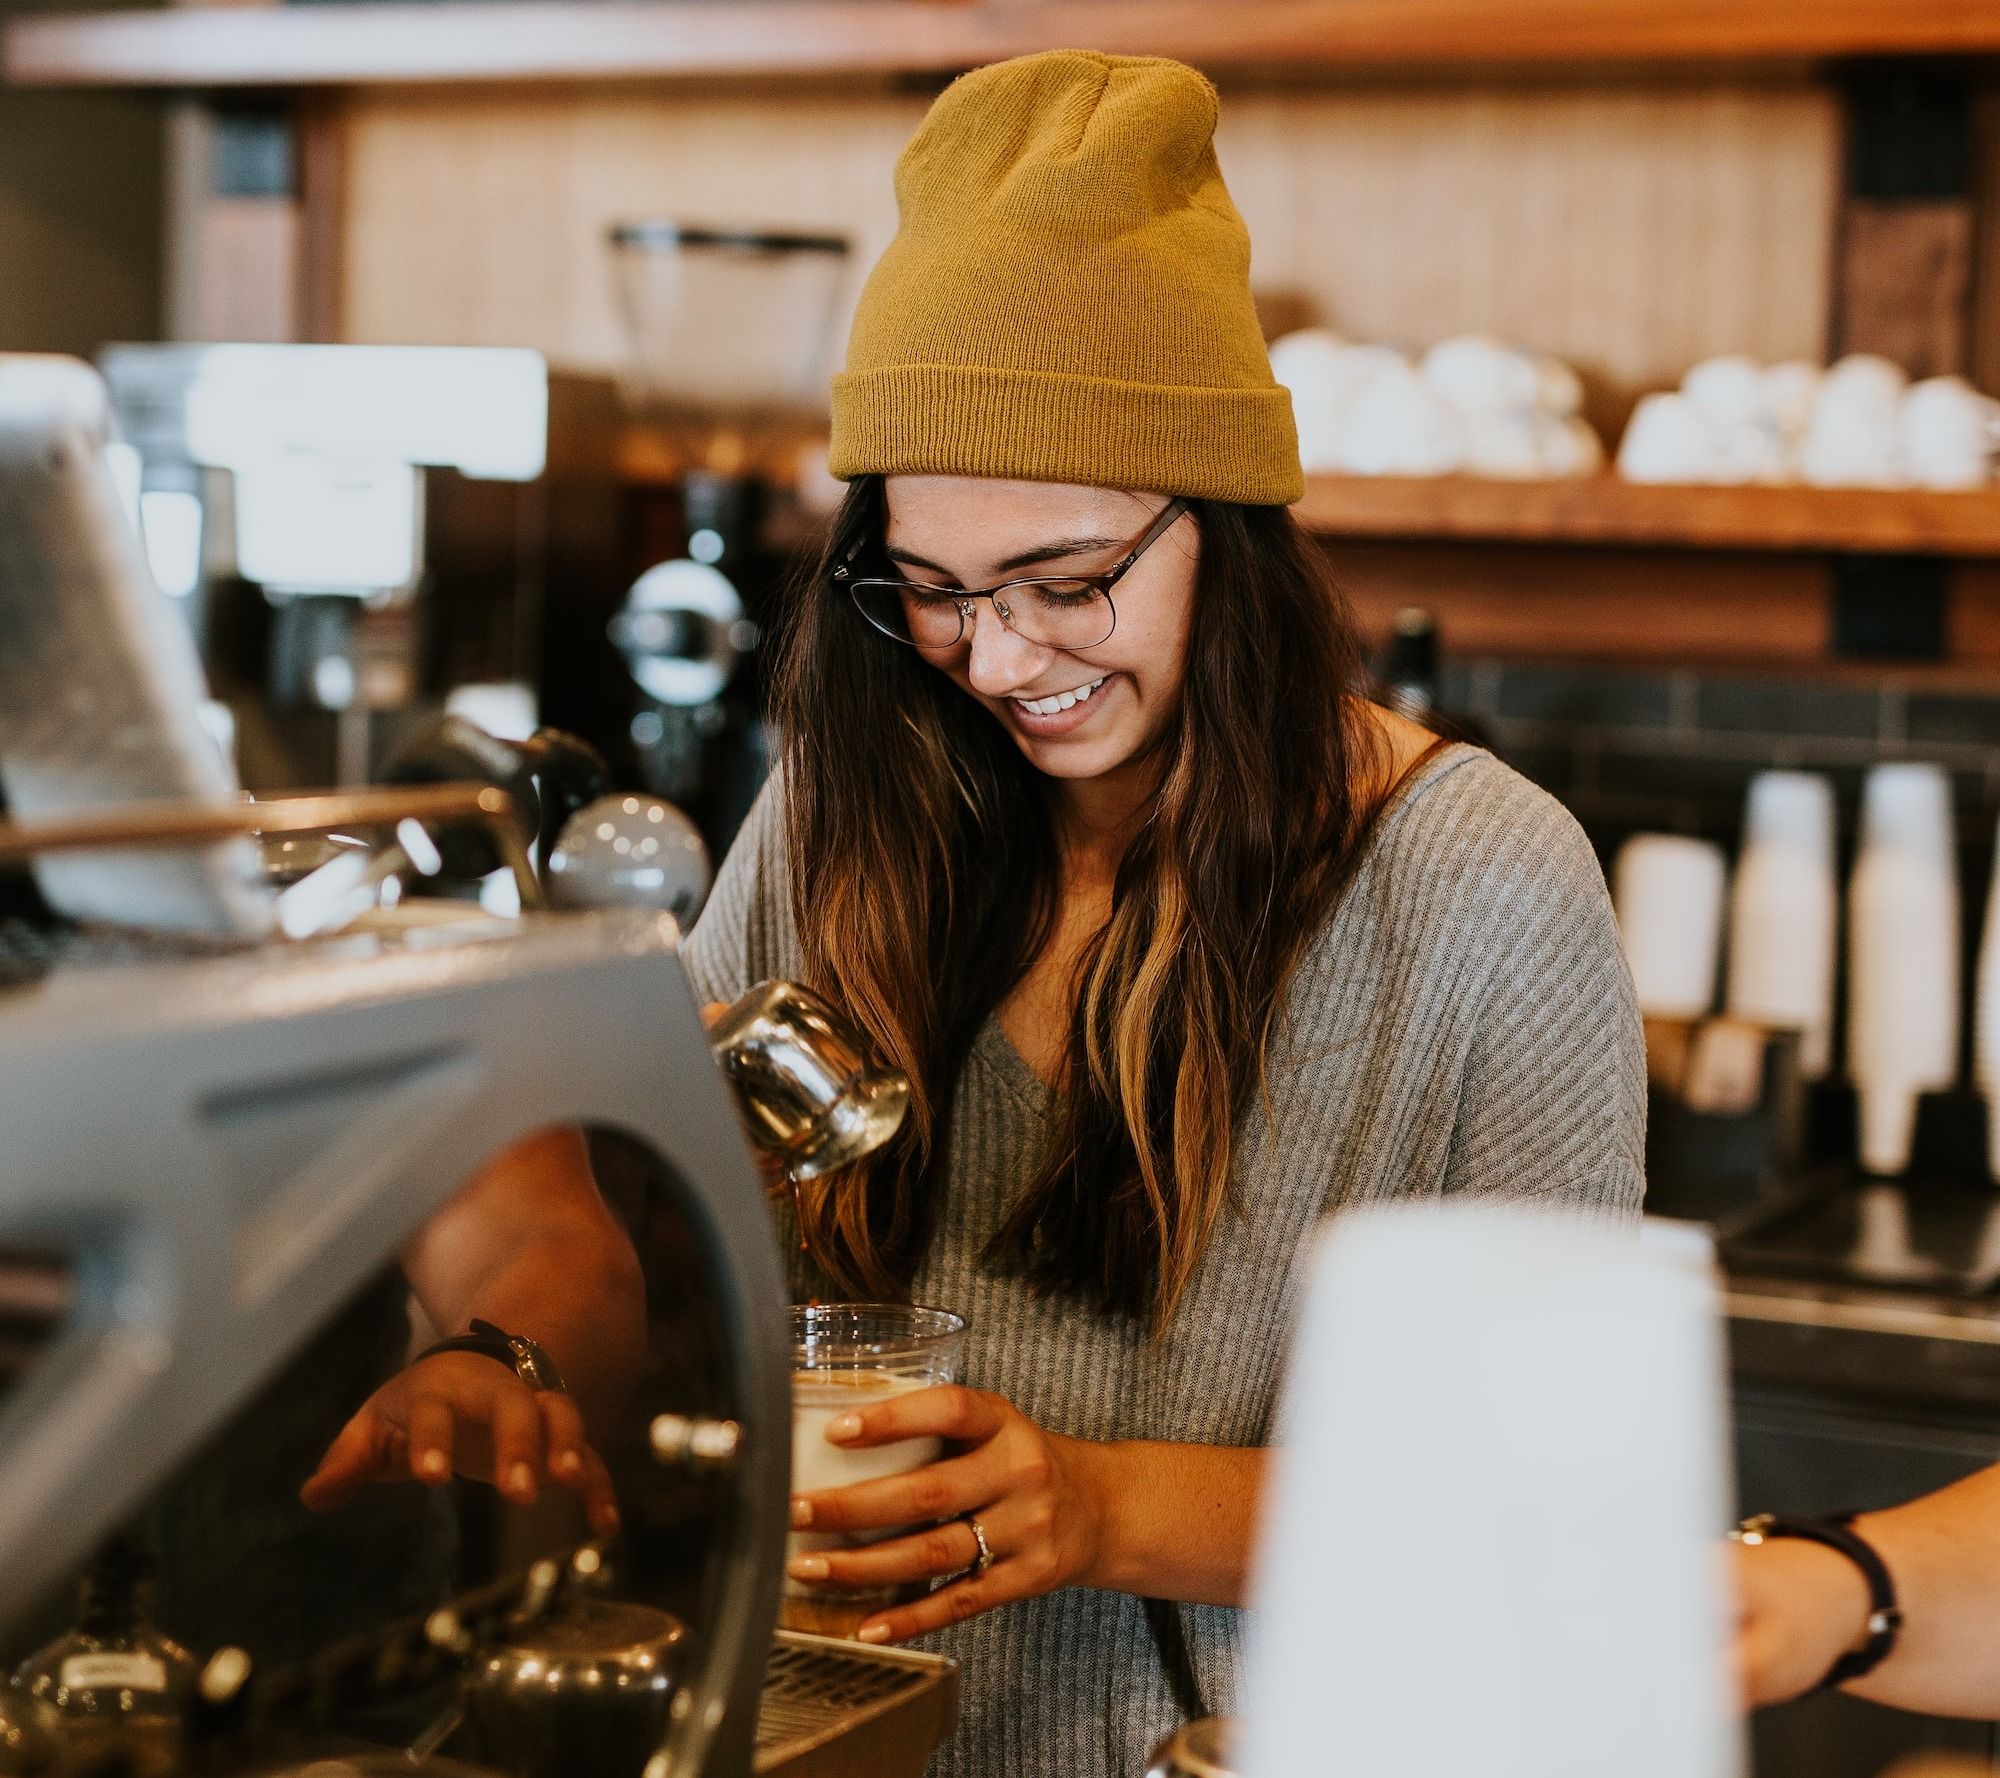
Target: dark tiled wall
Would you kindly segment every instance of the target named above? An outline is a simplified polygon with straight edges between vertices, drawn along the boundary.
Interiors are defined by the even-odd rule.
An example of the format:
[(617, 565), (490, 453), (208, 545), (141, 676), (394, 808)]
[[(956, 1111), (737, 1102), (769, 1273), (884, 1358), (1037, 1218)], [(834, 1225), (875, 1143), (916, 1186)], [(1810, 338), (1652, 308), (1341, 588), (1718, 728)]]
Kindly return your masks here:
[[(1842, 882), (1851, 866), (1862, 781), (1870, 765), (1887, 760), (1927, 760), (1946, 767), (1952, 777), (1959, 820), (1962, 939), (1968, 991), (1986, 910), (2000, 810), (2000, 693), (1942, 692), (1889, 682), (1866, 686), (1796, 678), (1463, 660), (1448, 664), (1440, 688), (1445, 709), (1477, 723), (1502, 757), (1565, 801), (1589, 832), (1607, 866), (1621, 841), (1636, 831), (1685, 832), (1737, 848), (1747, 782), (1759, 770), (1780, 767), (1820, 771), (1832, 778), (1839, 813)], [(1979, 1100), (1964, 1091), (1928, 1100), (1920, 1135), (1921, 1166), (1932, 1173), (1984, 1180), (1985, 1119)], [(1708, 1177), (1717, 1157), (1702, 1141), (1677, 1151), (1674, 1136), (1711, 1127), (1686, 1119), (1659, 1123), (1650, 1159), (1656, 1193)], [(1811, 1162), (1844, 1160), (1853, 1154), (1852, 1102), (1836, 1087), (1812, 1095)], [(1845, 986), (1837, 999), (1836, 1054), (1844, 1053)], [(1970, 1059), (1971, 1019), (1962, 1030), (1961, 1080)]]
[(1691, 671), (1640, 672), (1591, 666), (1457, 660), (1447, 666), (1440, 689), (1446, 708), (1479, 724), (1504, 758), (1569, 804), (1606, 856), (1629, 833), (1646, 830), (1690, 833), (1735, 846), (1747, 783), (1758, 770), (1781, 767), (1822, 771), (1833, 779), (1846, 843), (1851, 844), (1863, 776), (1879, 760), (1926, 760), (1947, 767), (1953, 778), (1968, 887), (1978, 887), (1972, 909), (1981, 910), (2000, 812), (2000, 689), (1990, 694), (1937, 691), (1888, 683), (1867, 687), (1779, 677), (1723, 676)]

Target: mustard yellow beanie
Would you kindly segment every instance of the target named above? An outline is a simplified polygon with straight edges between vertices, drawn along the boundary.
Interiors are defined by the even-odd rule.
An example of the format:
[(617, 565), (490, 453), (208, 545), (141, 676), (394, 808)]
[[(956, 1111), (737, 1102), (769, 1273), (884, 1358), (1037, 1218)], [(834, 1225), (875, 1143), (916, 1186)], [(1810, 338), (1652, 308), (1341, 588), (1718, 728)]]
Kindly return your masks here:
[(955, 474), (1115, 487), (1251, 504), (1286, 504), (1302, 496), (1303, 482), (1289, 395), (1274, 382), (1249, 292), (1249, 236), (1225, 189), (1213, 148), (1217, 94), (1201, 74), (1175, 61), (1059, 50), (988, 66), (961, 77), (939, 97), (896, 167), (900, 231), (870, 275), (853, 325), (845, 371), (833, 380), (830, 466), (835, 474)]

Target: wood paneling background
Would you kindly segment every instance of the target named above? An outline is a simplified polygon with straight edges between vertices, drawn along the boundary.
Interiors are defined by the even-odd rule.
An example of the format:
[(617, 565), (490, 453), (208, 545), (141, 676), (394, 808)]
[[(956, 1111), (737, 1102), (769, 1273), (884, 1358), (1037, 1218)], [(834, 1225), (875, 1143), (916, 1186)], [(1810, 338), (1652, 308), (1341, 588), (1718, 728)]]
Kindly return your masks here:
[[(1635, 391), (1670, 383), (1700, 356), (1737, 349), (1770, 358), (1824, 352), (1838, 172), (1838, 119), (1834, 96), (1806, 81), (1771, 80), (1491, 86), (1405, 84), (1226, 88), (1219, 144), (1225, 172), (1253, 233), (1257, 286), (1354, 335), (1416, 345), (1474, 327), (1569, 357), (1585, 371), (1599, 422), (1616, 424)], [(575, 368), (612, 368), (622, 348), (603, 233), (608, 222), (643, 215), (840, 228), (853, 234), (864, 267), (895, 228), (889, 171), (928, 100), (882, 89), (365, 93), (345, 102), (341, 335), (352, 340), (531, 344)]]
[(568, 93), (357, 95), (346, 113), (341, 335), (354, 341), (530, 345), (571, 369), (615, 369), (624, 351), (605, 230), (616, 221), (645, 217), (842, 230), (856, 239), (856, 279), (894, 232), (895, 214), (889, 175), (896, 153), (923, 115), (925, 100), (877, 93), (576, 91)]
[(1411, 89), (1248, 95), (1225, 105), (1224, 165), (1256, 239), (1259, 282), (1307, 292), (1327, 320), (1358, 336), (1414, 346), (1472, 328), (1572, 359), (1600, 397), (1596, 417), (1621, 419), (1631, 392), (1675, 382), (1690, 363), (1724, 350), (1775, 358), (1823, 352), (1838, 171), (1838, 112), (1831, 94), (1811, 87), (1667, 86)]

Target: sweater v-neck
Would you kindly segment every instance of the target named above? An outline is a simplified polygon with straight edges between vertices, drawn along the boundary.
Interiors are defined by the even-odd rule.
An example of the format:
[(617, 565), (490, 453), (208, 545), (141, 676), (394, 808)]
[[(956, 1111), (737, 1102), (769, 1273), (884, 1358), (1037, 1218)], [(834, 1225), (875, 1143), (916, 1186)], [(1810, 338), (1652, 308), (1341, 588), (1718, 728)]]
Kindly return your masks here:
[[(1056, 1090), (1035, 1071), (1004, 1030), (997, 1009), (988, 1015), (975, 1036), (970, 1056), (984, 1064), (1027, 1109), (1043, 1118), (1053, 1114), (1057, 1097)], [(1364, 845), (1364, 864), (1379, 842), (1385, 830), (1404, 812), (1418, 789), (1477, 752), (1461, 744), (1447, 743), (1416, 764), (1391, 791)]]
[(984, 1065), (1023, 1106), (1038, 1117), (1048, 1117), (1055, 1108), (1056, 1091), (1038, 1075), (1006, 1034), (996, 1010), (983, 1022), (975, 1036), (971, 1051), (971, 1059)]

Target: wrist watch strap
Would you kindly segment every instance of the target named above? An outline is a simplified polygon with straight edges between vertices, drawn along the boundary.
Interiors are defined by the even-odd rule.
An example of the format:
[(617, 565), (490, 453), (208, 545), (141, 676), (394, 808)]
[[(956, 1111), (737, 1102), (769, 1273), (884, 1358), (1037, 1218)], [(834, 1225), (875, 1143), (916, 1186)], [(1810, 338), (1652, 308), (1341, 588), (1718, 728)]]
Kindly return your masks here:
[(419, 1356), (425, 1358), (443, 1353), (461, 1351), (476, 1353), (507, 1365), (529, 1388), (539, 1391), (561, 1391), (566, 1387), (559, 1371), (547, 1352), (536, 1342), (522, 1335), (512, 1334), (487, 1321), (474, 1318), (467, 1333), (440, 1340)]
[(1877, 1551), (1851, 1528), (1852, 1513), (1821, 1519), (1765, 1514), (1746, 1519), (1733, 1535), (1737, 1540), (1753, 1545), (1771, 1538), (1796, 1538), (1818, 1543), (1847, 1557), (1861, 1571), (1869, 1591), (1868, 1639), (1861, 1647), (1841, 1653), (1815, 1691), (1831, 1690), (1866, 1675), (1881, 1663), (1894, 1648), (1903, 1620), (1892, 1577)]

